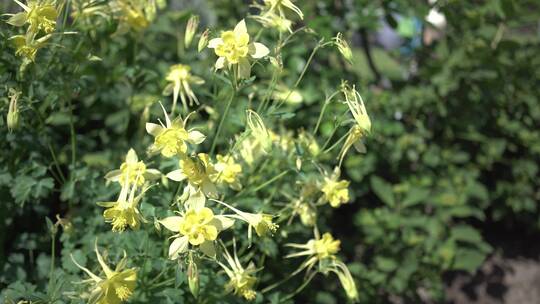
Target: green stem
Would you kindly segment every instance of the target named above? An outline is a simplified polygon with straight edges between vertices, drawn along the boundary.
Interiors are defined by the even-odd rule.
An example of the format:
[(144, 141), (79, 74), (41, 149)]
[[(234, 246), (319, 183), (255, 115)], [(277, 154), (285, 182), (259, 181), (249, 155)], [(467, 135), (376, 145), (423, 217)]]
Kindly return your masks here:
[(233, 100), (236, 94), (236, 87), (233, 87), (233, 89), (230, 97), (226, 105), (225, 111), (224, 112), (222, 116), (215, 135), (213, 139), (210, 151), (211, 156), (212, 155), (215, 149), (216, 143), (217, 143), (217, 139), (219, 136), (221, 132), (223, 125), (228, 113)]
[(348, 136), (350, 132), (348, 132), (344, 135), (329, 148), (325, 150), (323, 150), (322, 154), (328, 153), (329, 152), (333, 149), (342, 141)]
[[(71, 99), (67, 99), (69, 100), (70, 116), (70, 126), (71, 146), (71, 170), (75, 170), (76, 150), (76, 137), (73, 119), (73, 109)], [(71, 178), (69, 179), (73, 180), (73, 174), (71, 174)]]
[(308, 278), (308, 279), (304, 281), (302, 285), (299, 286), (294, 292), (282, 299), (282, 301), (286, 301), (291, 299), (296, 295), (299, 293), (307, 286), (317, 273), (318, 272), (313, 272)]
[(291, 170), (289, 169), (285, 171), (276, 176), (262, 184), (258, 186), (249, 192), (256, 192), (261, 189), (265, 187), (270, 184), (279, 179), (285, 175)]
[(334, 97), (336, 95), (340, 92), (338, 91), (335, 92), (327, 98), (325, 100), (324, 104), (322, 108), (319, 116), (315, 127), (313, 131), (313, 135), (315, 135), (318, 130), (319, 127), (323, 116), (327, 107), (327, 106)]

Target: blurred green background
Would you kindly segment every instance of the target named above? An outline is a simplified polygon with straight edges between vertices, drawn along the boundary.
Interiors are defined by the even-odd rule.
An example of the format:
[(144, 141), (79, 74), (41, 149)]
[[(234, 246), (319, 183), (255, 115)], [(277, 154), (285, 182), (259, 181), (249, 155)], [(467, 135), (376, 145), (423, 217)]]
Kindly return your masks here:
[[(328, 40), (341, 31), (353, 48), (353, 65), (346, 64), (337, 53), (324, 49), (325, 56), (316, 59), (299, 88), (305, 102), (296, 106), (297, 118), (287, 123), (292, 127), (316, 120), (324, 94), (338, 87), (342, 78), (356, 85), (364, 99), (373, 124), (371, 135), (366, 140), (367, 154), (347, 156), (343, 176), (350, 180), (355, 203), (345, 205), (328, 218), (328, 225), (342, 242), (344, 254), (357, 281), (362, 303), (443, 303), (449, 299), (448, 287), (456, 275), (474, 275), (489, 256), (496, 253), (508, 257), (528, 256), (538, 260), (540, 248), (537, 244), (540, 226), (540, 101), (540, 3), (536, 1), (499, 0), (479, 1), (345, 0), (323, 1), (295, 1), (306, 17), (296, 27), (306, 25)], [(9, 134), (4, 123), (8, 107), (7, 90), (12, 85), (19, 66), (7, 41), (11, 30), (4, 22), (0, 26), (0, 91), (2, 111), (0, 149), (0, 244), (0, 286), (2, 298), (42, 289), (46, 285), (50, 255), (50, 242), (44, 218), (60, 215), (73, 218), (75, 227), (85, 227), (89, 231), (101, 229), (100, 210), (91, 203), (110, 196), (112, 192), (102, 181), (102, 176), (133, 143), (142, 109), (134, 101), (129, 108), (122, 100), (160, 97), (163, 71), (180, 56), (173, 38), (188, 17), (187, 11), (200, 15), (204, 26), (230, 27), (249, 12), (249, 1), (231, 0), (227, 1), (171, 1), (148, 30), (143, 41), (120, 36), (118, 44), (108, 45), (93, 36), (79, 48), (85, 49), (90, 41), (99, 42), (98, 55), (105, 60), (98, 65), (82, 64), (88, 59), (81, 53), (69, 53), (62, 49), (50, 61), (44, 60), (19, 82), (30, 84), (37, 78), (26, 101), (36, 108), (27, 107), (21, 114), (22, 130)], [(297, 303), (342, 303), (343, 299), (328, 290), (325, 279), (321, 277), (299, 296)], [(300, 71), (317, 40), (313, 37), (311, 43), (295, 44), (282, 59), (286, 70), (291, 71), (290, 83)], [(78, 162), (70, 163), (69, 118), (65, 111), (68, 99), (76, 103), (77, 121)], [(61, 172), (71, 172), (77, 177), (63, 184), (51, 161), (51, 149), (58, 157)], [(61, 237), (65, 253), (74, 248), (78, 237), (92, 242), (93, 236), (75, 235)], [(77, 271), (64, 253), (57, 256), (68, 273)], [(323, 135), (331, 132), (332, 121), (325, 121), (321, 127)], [(66, 68), (70, 64), (81, 64), (81, 70), (74, 72)], [(56, 114), (35, 119), (34, 111)], [(4, 2), (2, 11), (13, 11), (15, 5)], [(281, 271), (276, 263), (273, 273)]]

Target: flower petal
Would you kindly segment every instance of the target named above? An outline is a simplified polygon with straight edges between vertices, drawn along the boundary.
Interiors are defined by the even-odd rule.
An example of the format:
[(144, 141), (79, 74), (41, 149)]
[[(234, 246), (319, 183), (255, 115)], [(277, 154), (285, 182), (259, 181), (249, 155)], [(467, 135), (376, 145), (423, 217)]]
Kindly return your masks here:
[(177, 238), (172, 242), (169, 248), (169, 259), (173, 259), (171, 260), (177, 259), (179, 254), (186, 250), (188, 245), (188, 239), (186, 236), (182, 236), (184, 237)]
[(159, 221), (164, 227), (173, 232), (179, 232), (181, 223), (183, 219), (182, 217), (178, 216), (170, 216), (172, 217), (163, 218), (165, 219)]
[(217, 70), (222, 69), (225, 65), (225, 58), (223, 57), (219, 57), (216, 61), (215, 65), (215, 69)]
[(208, 48), (216, 48), (218, 45), (223, 44), (223, 40), (220, 38), (213, 38), (215, 39), (211, 39), (208, 43)]
[(160, 125), (153, 123), (146, 123), (146, 132), (155, 137), (156, 136), (163, 130), (163, 127)]
[(193, 131), (189, 131), (188, 136), (188, 141), (191, 143), (195, 144), (199, 144), (203, 142), (205, 140), (206, 136), (202, 133), (198, 131), (194, 130)]
[(237, 36), (248, 33), (247, 32), (247, 29), (246, 24), (244, 19), (243, 19), (235, 26), (234, 30), (234, 34)]
[(185, 179), (186, 177), (186, 176), (181, 169), (178, 169), (168, 173), (166, 176), (168, 178), (175, 181), (181, 181)]
[(266, 46), (261, 43), (259, 43), (255, 42), (255, 43), (250, 44), (250, 55), (254, 58), (261, 58), (266, 56), (269, 54), (269, 50)]

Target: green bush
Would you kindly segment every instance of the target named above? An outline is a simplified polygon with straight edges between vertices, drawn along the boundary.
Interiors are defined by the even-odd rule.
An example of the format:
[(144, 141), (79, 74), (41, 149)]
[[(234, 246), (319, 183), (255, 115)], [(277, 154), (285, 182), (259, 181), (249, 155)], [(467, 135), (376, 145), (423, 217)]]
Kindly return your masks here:
[[(247, 225), (240, 220), (230, 229), (219, 234), (229, 252), (238, 251), (242, 266), (254, 261), (256, 303), (341, 303), (355, 299), (352, 283), (356, 285), (360, 303), (387, 302), (389, 298), (400, 297), (408, 301), (444, 300), (442, 273), (449, 271), (475, 271), (494, 249), (482, 238), (492, 225), (521, 226), (536, 232), (540, 224), (538, 167), (540, 148), (540, 108), (536, 91), (540, 80), (539, 38), (536, 27), (538, 6), (534, 1), (496, 0), (481, 4), (455, 1), (439, 1), (433, 6), (445, 15), (447, 23), (436, 41), (427, 44), (420, 35), (435, 28), (424, 20), (432, 6), (411, 1), (298, 1), (304, 20), (287, 7), (286, 15), (292, 22), (291, 32), (262, 27), (253, 16), (261, 16), (260, 8), (243, 1), (157, 1), (139, 2), (135, 0), (93, 1), (74, 0), (56, 3), (56, 30), (37, 51), (35, 57), (18, 50), (15, 35), (28, 36), (32, 25), (16, 26), (8, 15), (0, 25), (1, 113), (0, 197), (4, 203), (0, 214), (1, 242), (5, 248), (0, 254), (0, 296), (5, 303), (27, 300), (36, 303), (78, 303), (87, 301), (92, 284), (77, 284), (88, 277), (72, 260), (102, 276), (93, 246), (96, 241), (108, 264), (116, 265), (127, 251), (128, 268), (137, 267), (137, 284), (130, 302), (191, 303), (237, 303), (243, 299), (222, 291), (230, 279), (215, 261), (226, 263), (226, 254), (216, 240), (218, 255), (204, 254), (194, 246), (177, 260), (168, 259), (171, 232), (159, 222), (179, 210), (186, 197), (182, 183), (166, 179), (165, 174), (178, 168), (182, 154), (171, 158), (144, 153), (155, 139), (146, 132), (146, 122), (165, 122), (159, 102), (171, 113), (172, 88), (166, 78), (171, 66), (182, 62), (206, 83), (190, 85), (201, 104), (184, 109), (178, 97), (177, 114), (195, 111), (187, 124), (208, 136), (201, 145), (189, 145), (189, 152), (209, 152), (212, 162), (218, 161), (216, 154), (232, 154), (243, 169), (238, 181), (243, 187), (220, 185), (218, 199), (247, 212), (271, 214), (280, 227), (275, 233), (247, 238)], [(164, 173), (145, 194), (138, 207), (148, 222), (136, 229), (113, 233), (97, 203), (117, 200), (120, 185), (102, 178), (111, 170), (119, 167), (131, 147), (148, 166)], [(230, 72), (213, 70), (217, 56), (212, 49), (197, 51), (199, 39), (205, 28), (210, 28), (210, 38), (219, 37), (221, 30), (231, 29), (245, 17), (252, 40), (266, 44), (271, 56), (257, 61), (246, 80)], [(373, 125), (369, 135), (362, 133), (366, 154), (350, 149), (337, 175), (332, 175), (355, 122), (344, 100), (345, 82), (361, 94)], [(283, 258), (299, 249), (286, 247), (285, 243), (305, 243), (312, 238), (327, 231), (341, 241), (341, 250), (335, 258), (321, 259), (312, 268), (294, 273), (301, 266), (302, 258)], [(325, 202), (324, 185), (333, 178), (349, 181), (350, 203), (334, 208)], [(372, 40), (383, 20), (398, 31), (405, 41), (400, 49), (384, 50)], [(184, 41), (187, 21), (194, 14), (199, 15), (201, 23), (189, 48)], [(335, 36), (340, 31), (352, 47), (352, 63), (339, 52)], [(341, 272), (342, 283), (330, 269), (343, 259), (353, 277)], [(248, 145), (257, 131), (260, 139), (271, 138), (265, 150)], [(207, 199), (215, 214), (232, 211)], [(125, 12), (143, 2), (138, 20)], [(3, 5), (9, 14), (23, 11), (16, 3)], [(269, 133), (257, 128), (259, 114)], [(40, 29), (33, 41), (47, 35), (47, 29)], [(422, 25), (422, 32), (410, 27), (415, 21)], [(248, 108), (259, 113), (245, 115)]]

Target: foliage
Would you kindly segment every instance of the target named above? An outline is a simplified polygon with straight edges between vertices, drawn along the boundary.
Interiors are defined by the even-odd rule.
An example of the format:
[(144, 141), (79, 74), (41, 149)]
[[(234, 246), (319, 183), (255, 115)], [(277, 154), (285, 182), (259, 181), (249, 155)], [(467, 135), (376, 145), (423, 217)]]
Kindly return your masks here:
[[(121, 263), (124, 250), (128, 256), (124, 269), (137, 268), (137, 281), (130, 302), (191, 303), (241, 302), (256, 290), (255, 303), (317, 302), (340, 303), (357, 298), (364, 303), (385, 302), (395, 296), (411, 301), (444, 300), (442, 273), (457, 270), (474, 272), (493, 249), (483, 238), (491, 224), (524, 225), (536, 232), (540, 224), (538, 168), (540, 148), (540, 110), (536, 89), (539, 84), (540, 59), (536, 55), (540, 40), (533, 32), (539, 6), (532, 1), (499, 0), (482, 3), (439, 1), (432, 5), (403, 0), (367, 1), (295, 1), (304, 18), (289, 6), (266, 14), (263, 0), (253, 7), (243, 1), (149, 1), (123, 0), (35, 2), (54, 6), (57, 14), (55, 31), (19, 19), (4, 15), (0, 27), (0, 109), (1, 113), (0, 197), (5, 204), (0, 214), (1, 242), (6, 250), (0, 253), (0, 297), (7, 303), (26, 300), (38, 303), (79, 303), (88, 300), (93, 285), (76, 283), (89, 278), (73, 261), (104, 278), (94, 246), (111, 267)], [(205, 191), (206, 205), (216, 215), (230, 215), (237, 223), (219, 233), (211, 251), (193, 243), (171, 257), (169, 250), (173, 234), (164, 223), (200, 189)], [(188, 142), (186, 151), (167, 156), (148, 132), (147, 123), (166, 123), (160, 101), (171, 119), (194, 112), (184, 126), (206, 135), (205, 141)], [(240, 165), (228, 178), (209, 177), (217, 186), (217, 197), (196, 181), (184, 182), (167, 173), (186, 167), (187, 156), (207, 152), (211, 162), (225, 168), (230, 156)], [(214, 38), (223, 37), (220, 31), (234, 28), (245, 17), (250, 41), (268, 47), (268, 57), (250, 51), (247, 64), (214, 49), (197, 50)], [(141, 195), (137, 225), (113, 232), (99, 204), (111, 208), (121, 193)], [(146, 166), (164, 173), (133, 188), (134, 180), (123, 184), (106, 173), (122, 165), (131, 147)], [(401, 47), (389, 50), (373, 42), (382, 20), (402, 34)], [(432, 7), (445, 14), (447, 25), (440, 29), (424, 20)], [(46, 37), (35, 53), (18, 51), (22, 46), (9, 37), (24, 36), (28, 45)], [(345, 99), (364, 103), (370, 117), (354, 117)], [(185, 72), (170, 68), (178, 64), (188, 65), (192, 76), (177, 86), (174, 79)], [(239, 255), (242, 278), (235, 281), (228, 273), (237, 269), (233, 255)], [(428, 28), (441, 35), (433, 43), (421, 40)], [(3, 4), (7, 13), (22, 12), (19, 4)], [(325, 232), (341, 241), (339, 254)], [(185, 37), (186, 23), (194, 34), (192, 43)], [(199, 43), (205, 28), (211, 29), (208, 40)], [(299, 258), (283, 258), (303, 250), (309, 251)], [(350, 142), (340, 169), (340, 154)], [(219, 57), (226, 59), (224, 67), (215, 65)], [(419, 22), (423, 31), (406, 26)], [(352, 129), (364, 125), (356, 138)], [(145, 153), (154, 144), (153, 155)], [(357, 90), (364, 102), (355, 99)]]

